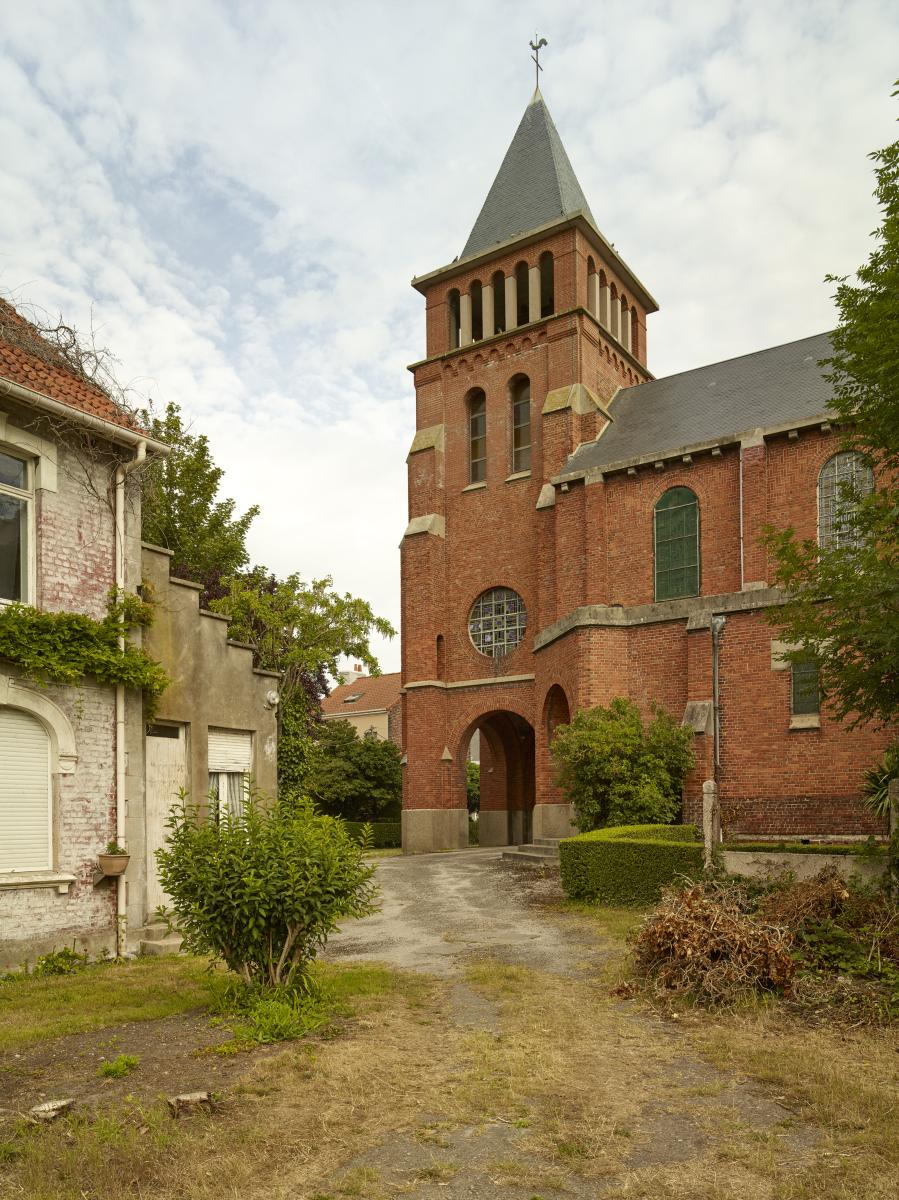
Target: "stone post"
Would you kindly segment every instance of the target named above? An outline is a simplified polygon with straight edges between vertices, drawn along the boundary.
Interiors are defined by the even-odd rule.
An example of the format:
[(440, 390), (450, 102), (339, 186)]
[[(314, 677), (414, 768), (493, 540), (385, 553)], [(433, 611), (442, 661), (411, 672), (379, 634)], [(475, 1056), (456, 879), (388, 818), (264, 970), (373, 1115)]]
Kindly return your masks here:
[(534, 322), (540, 320), (541, 295), (541, 283), (539, 267), (530, 267), (528, 274), (529, 293), (528, 296), (529, 322)]
[(482, 335), (485, 339), (493, 336), (495, 332), (494, 297), (494, 293), (492, 284), (485, 284), (482, 288)]
[(471, 298), (470, 294), (466, 292), (461, 295), (460, 300), (460, 346), (466, 346), (472, 343), (472, 315)]
[(506, 332), (517, 327), (517, 284), (514, 272), (505, 278), (505, 320)]
[(629, 309), (622, 309), (622, 313), (621, 320), (622, 324), (621, 331), (621, 343), (627, 351), (631, 351), (632, 345), (631, 320), (631, 314)]
[(710, 869), (714, 864), (714, 854), (721, 840), (720, 813), (718, 795), (718, 783), (713, 780), (706, 780), (703, 784), (703, 810), (704, 864), (705, 869)]

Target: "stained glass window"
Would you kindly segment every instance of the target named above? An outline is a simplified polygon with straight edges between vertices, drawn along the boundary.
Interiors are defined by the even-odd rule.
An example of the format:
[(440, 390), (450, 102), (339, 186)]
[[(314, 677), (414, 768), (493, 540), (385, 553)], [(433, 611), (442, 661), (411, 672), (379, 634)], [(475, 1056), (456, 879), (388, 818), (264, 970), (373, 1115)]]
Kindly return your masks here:
[(873, 490), (873, 474), (869, 465), (861, 454), (850, 452), (836, 454), (825, 464), (819, 475), (818, 498), (818, 540), (820, 546), (829, 548), (846, 547), (857, 547), (860, 541), (854, 520), (857, 500)]
[(524, 602), (518, 594), (509, 588), (495, 588), (485, 592), (475, 601), (469, 616), (469, 631), (472, 642), (481, 653), (494, 657), (504, 656), (516, 648), (523, 639), (526, 627), (526, 611)]
[(699, 507), (696, 495), (689, 488), (677, 487), (667, 490), (656, 504), (654, 513), (655, 599), (660, 600), (699, 595)]

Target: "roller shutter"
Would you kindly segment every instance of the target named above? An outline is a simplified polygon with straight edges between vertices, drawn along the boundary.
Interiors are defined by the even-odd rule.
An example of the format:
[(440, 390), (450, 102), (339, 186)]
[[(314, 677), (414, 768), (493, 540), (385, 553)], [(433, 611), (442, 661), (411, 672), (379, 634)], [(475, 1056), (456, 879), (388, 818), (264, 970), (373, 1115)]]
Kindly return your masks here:
[(0, 708), (0, 870), (29, 871), (48, 870), (51, 866), (51, 798), (49, 737), (43, 725), (31, 715), (16, 709)]
[(208, 769), (210, 773), (250, 773), (252, 760), (252, 734), (248, 732), (210, 728), (208, 732)]

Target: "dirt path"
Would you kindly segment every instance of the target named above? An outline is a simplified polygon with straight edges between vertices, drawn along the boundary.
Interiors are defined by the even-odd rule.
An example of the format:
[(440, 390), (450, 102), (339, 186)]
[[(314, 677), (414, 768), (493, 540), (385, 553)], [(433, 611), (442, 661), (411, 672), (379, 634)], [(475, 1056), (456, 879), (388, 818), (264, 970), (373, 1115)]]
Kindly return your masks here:
[(608, 965), (621, 951), (596, 935), (595, 923), (558, 913), (541, 901), (558, 897), (558, 883), (501, 865), (496, 850), (386, 859), (378, 867), (383, 903), (381, 913), (353, 924), (329, 943), (327, 956), (339, 962), (373, 960), (442, 978), (446, 1017), (476, 1063), (474, 1089), (482, 1116), (472, 1121), (470, 1104), (448, 1103), (344, 1164), (317, 1200), (354, 1194), (378, 1200), (393, 1196), (542, 1200), (550, 1196), (715, 1197), (774, 1196), (772, 1154), (794, 1163), (812, 1153), (820, 1135), (759, 1087), (714, 1069), (689, 1052), (676, 1025), (648, 1017), (609, 997)]

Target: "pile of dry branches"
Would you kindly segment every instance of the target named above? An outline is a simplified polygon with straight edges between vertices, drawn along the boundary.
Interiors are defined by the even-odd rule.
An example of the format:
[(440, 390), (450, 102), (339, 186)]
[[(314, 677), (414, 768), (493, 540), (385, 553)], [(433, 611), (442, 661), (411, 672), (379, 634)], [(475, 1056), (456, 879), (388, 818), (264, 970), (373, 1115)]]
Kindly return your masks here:
[(793, 937), (787, 928), (748, 915), (743, 892), (728, 885), (705, 883), (678, 890), (666, 888), (661, 902), (640, 927), (633, 939), (634, 960), (650, 989), (660, 996), (689, 996), (709, 1005), (725, 1004), (761, 991), (789, 994), (797, 965), (790, 953)]

